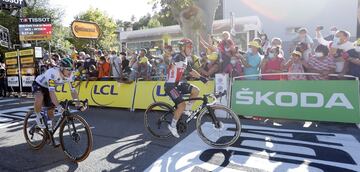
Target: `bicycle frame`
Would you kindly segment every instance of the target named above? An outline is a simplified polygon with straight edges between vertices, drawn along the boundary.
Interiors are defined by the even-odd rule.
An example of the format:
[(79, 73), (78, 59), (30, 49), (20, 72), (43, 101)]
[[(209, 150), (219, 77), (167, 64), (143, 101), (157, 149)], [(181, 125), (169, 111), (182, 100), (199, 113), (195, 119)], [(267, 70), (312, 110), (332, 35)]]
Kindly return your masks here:
[[(48, 125), (44, 125), (46, 126), (46, 130), (50, 137), (51, 141), (53, 144), (53, 146), (55, 146), (54, 143), (54, 135), (59, 128), (63, 121), (67, 119), (67, 118), (72, 115), (71, 114), (68, 107), (69, 105), (68, 101), (65, 106), (65, 110), (62, 113), (59, 120), (56, 122), (55, 127), (53, 130), (49, 130)], [(76, 129), (73, 122), (72, 124), (75, 131), (76, 133)], [(42, 117), (45, 122), (45, 120), (44, 115), (43, 117)]]
[[(186, 124), (188, 124), (192, 119), (193, 121), (194, 117), (199, 115), (200, 113), (201, 112), (207, 109), (208, 110), (213, 123), (214, 123), (215, 127), (220, 127), (220, 125), (215, 115), (213, 110), (210, 109), (212, 108), (207, 108), (212, 104), (208, 104), (208, 98), (205, 94), (203, 98), (199, 97), (193, 98), (185, 99), (181, 102), (196, 101), (198, 101), (199, 100), (203, 102), (186, 120)], [(175, 107), (177, 106), (176, 104)]]

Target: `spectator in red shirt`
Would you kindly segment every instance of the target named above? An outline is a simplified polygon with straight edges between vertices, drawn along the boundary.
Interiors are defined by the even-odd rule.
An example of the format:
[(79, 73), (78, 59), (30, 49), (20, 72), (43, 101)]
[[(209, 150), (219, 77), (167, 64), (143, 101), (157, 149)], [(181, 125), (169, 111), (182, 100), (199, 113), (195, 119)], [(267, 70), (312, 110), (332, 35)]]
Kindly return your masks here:
[(315, 52), (315, 56), (311, 56), (307, 62), (303, 61), (303, 65), (307, 70), (309, 72), (314, 73), (318, 73), (321, 74), (307, 77), (311, 80), (325, 80), (330, 79), (328, 75), (335, 72), (336, 67), (335, 63), (334, 58), (330, 57), (329, 55), (329, 51), (328, 47), (323, 45), (319, 45), (316, 49)]
[(234, 55), (231, 59), (230, 64), (227, 65), (224, 70), (224, 73), (228, 73), (230, 76), (231, 77), (235, 77), (244, 75), (243, 74), (243, 72), (241, 64), (240, 59), (239, 59), (235, 56)]
[[(267, 57), (263, 59), (261, 66), (261, 73), (264, 74), (281, 73), (283, 72), (285, 60), (284, 59), (280, 54), (280, 47), (278, 46), (276, 47), (272, 47), (269, 51), (266, 56)], [(270, 75), (266, 76), (262, 76), (263, 81), (264, 80), (280, 80), (282, 79), (281, 75)]]
[(101, 56), (99, 61), (98, 64), (97, 68), (99, 73), (98, 74), (98, 78), (110, 77), (110, 63), (107, 62), (105, 57), (103, 56)]

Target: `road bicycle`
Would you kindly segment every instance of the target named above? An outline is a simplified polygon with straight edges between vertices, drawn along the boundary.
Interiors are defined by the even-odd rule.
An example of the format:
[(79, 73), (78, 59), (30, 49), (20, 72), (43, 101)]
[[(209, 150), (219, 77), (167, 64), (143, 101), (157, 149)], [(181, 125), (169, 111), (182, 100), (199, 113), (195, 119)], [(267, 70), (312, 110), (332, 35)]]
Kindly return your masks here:
[[(52, 143), (52, 146), (57, 147), (54, 136), (57, 130), (59, 129), (59, 138), (61, 147), (67, 157), (73, 161), (78, 162), (85, 160), (91, 152), (93, 143), (92, 133), (88, 124), (82, 117), (71, 112), (69, 106), (73, 106), (76, 103), (81, 103), (82, 107), (86, 109), (88, 105), (88, 100), (83, 101), (75, 100), (66, 100), (60, 103), (64, 110), (61, 114), (59, 118), (53, 128), (49, 128), (46, 124), (46, 129), (42, 129), (38, 127), (35, 121), (36, 116), (33, 110), (29, 111), (25, 117), (23, 127), (23, 133), (26, 141), (32, 149), (38, 150), (42, 148), (46, 143)], [(43, 108), (41, 112), (43, 121), (46, 121), (47, 108)]]
[[(177, 129), (179, 134), (185, 133), (187, 129), (187, 125), (194, 119), (196, 119), (196, 127), (199, 137), (207, 144), (213, 147), (220, 148), (226, 147), (231, 145), (239, 138), (241, 131), (241, 125), (239, 117), (228, 107), (221, 105), (215, 104), (217, 99), (226, 95), (226, 90), (225, 92), (216, 94), (205, 94), (203, 97), (191, 98), (183, 100), (183, 102), (200, 100), (202, 103), (196, 110), (192, 112), (190, 116), (182, 115), (177, 124)], [(144, 115), (144, 120), (145, 128), (149, 131), (151, 135), (157, 138), (164, 139), (169, 137), (172, 135), (166, 126), (172, 123), (171, 122), (176, 106), (172, 106), (164, 102), (155, 102), (148, 107)], [(215, 100), (211, 103), (209, 103), (209, 97)]]

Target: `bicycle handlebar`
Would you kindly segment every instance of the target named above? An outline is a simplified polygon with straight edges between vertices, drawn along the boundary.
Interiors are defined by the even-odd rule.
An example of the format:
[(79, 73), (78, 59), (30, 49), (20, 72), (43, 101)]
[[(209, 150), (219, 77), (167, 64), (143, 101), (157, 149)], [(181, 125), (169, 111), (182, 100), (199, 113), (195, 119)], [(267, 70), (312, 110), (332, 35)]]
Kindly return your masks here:
[(205, 97), (212, 97), (219, 98), (224, 96), (227, 95), (227, 91), (225, 90), (226, 91), (212, 94), (204, 94)]
[(85, 111), (88, 107), (88, 99), (82, 100), (68, 100), (66, 99), (65, 101), (61, 101), (60, 104), (64, 109), (66, 109), (71, 105), (76, 106), (76, 103), (80, 103), (82, 105), (80, 106), (84, 108)]

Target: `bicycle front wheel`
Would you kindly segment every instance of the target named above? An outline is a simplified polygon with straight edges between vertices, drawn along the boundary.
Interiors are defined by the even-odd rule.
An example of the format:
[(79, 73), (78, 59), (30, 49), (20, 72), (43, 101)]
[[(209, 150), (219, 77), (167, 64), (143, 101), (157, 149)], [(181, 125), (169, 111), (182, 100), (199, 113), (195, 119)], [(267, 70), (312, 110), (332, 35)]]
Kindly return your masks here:
[[(199, 114), (196, 124), (198, 134), (203, 141), (207, 144), (213, 147), (219, 148), (223, 148), (231, 145), (236, 142), (240, 135), (241, 131), (241, 125), (239, 117), (230, 109), (225, 106), (219, 105), (213, 105), (209, 106)], [(213, 115), (210, 113), (213, 112)]]
[(157, 102), (150, 105), (145, 112), (144, 117), (144, 122), (145, 128), (149, 131), (151, 135), (157, 138), (167, 138), (172, 135), (171, 134), (167, 126), (167, 125), (171, 124), (171, 122), (173, 115), (174, 110), (173, 107), (166, 103), (161, 102)]
[(60, 127), (59, 136), (60, 138), (60, 142), (62, 149), (67, 156), (67, 157), (76, 162), (78, 162), (82, 161), (86, 159), (90, 153), (92, 149), (93, 140), (92, 137), (92, 133), (89, 126), (85, 120), (81, 117), (77, 115), (72, 115), (65, 118)]
[(29, 145), (32, 148), (36, 150), (41, 149), (44, 145), (46, 142), (47, 134), (44, 130), (39, 128), (35, 120), (36, 116), (34, 112), (33, 111), (29, 111), (25, 117), (24, 119), (23, 128), (23, 133), (26, 141)]

